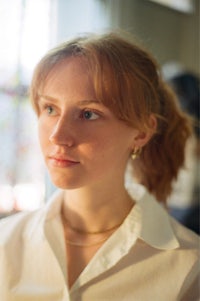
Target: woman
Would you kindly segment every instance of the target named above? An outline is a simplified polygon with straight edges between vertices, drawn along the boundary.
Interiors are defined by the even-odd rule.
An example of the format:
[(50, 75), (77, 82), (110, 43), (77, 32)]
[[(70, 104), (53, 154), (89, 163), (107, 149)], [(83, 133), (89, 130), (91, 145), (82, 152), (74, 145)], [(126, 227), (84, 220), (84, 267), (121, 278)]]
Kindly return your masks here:
[[(35, 70), (30, 90), (31, 100), (38, 116), (39, 136), (42, 152), (53, 183), (61, 189), (45, 207), (36, 212), (20, 214), (2, 221), (0, 226), (1, 240), (1, 279), (0, 295), (2, 300), (42, 300), (74, 300), (102, 300), (153, 301), (198, 300), (197, 278), (198, 270), (198, 237), (172, 219), (158, 202), (165, 202), (171, 190), (171, 184), (184, 160), (184, 146), (191, 133), (191, 126), (188, 118), (177, 106), (175, 97), (162, 80), (157, 64), (148, 52), (116, 34), (111, 33), (100, 36), (81, 37), (65, 43), (50, 52), (40, 61)], [(130, 184), (130, 165), (133, 169), (133, 177), (139, 184)], [(128, 178), (125, 177), (128, 165)]]

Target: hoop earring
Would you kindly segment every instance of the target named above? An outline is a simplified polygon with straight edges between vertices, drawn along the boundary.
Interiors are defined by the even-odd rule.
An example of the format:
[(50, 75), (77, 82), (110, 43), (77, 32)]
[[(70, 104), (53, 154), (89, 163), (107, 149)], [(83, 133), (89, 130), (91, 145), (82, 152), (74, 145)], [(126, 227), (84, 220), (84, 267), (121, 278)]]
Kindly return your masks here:
[(132, 152), (131, 155), (132, 160), (134, 160), (140, 156), (142, 150), (143, 149), (139, 147), (135, 147)]

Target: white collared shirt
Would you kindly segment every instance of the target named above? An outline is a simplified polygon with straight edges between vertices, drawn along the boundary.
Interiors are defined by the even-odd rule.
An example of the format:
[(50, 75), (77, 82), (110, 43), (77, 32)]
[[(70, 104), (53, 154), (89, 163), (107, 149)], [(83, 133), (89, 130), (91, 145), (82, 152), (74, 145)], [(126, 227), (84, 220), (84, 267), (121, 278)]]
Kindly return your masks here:
[(94, 256), (73, 285), (69, 291), (67, 286), (66, 255), (64, 237), (60, 213), (63, 198), (63, 194), (59, 191), (45, 207), (33, 213), (22, 213), (5, 219), (0, 222), (0, 301), (7, 301), (197, 301), (199, 293), (197, 283), (199, 268), (199, 237), (170, 218), (166, 212), (154, 199), (150, 194), (146, 193), (141, 196), (123, 223), (102, 246)]

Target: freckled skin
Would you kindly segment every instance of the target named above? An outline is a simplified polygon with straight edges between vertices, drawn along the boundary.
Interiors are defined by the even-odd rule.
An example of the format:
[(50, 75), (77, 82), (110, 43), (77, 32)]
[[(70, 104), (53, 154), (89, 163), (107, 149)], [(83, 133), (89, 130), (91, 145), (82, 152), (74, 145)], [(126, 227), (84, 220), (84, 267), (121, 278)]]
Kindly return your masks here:
[[(108, 108), (104, 106), (96, 99), (92, 84), (89, 77), (86, 72), (86, 67), (84, 62), (76, 58), (69, 58), (55, 67), (48, 76), (46, 83), (42, 92), (42, 96), (39, 102), (40, 111), (39, 118), (39, 133), (40, 143), (51, 178), (56, 186), (66, 189), (76, 188), (89, 185), (103, 185), (103, 183), (113, 183), (114, 185), (123, 182), (125, 168), (136, 138), (138, 134), (137, 130), (127, 126), (126, 124), (118, 120)], [(52, 153), (69, 157), (74, 161), (79, 163), (65, 168), (52, 165), (48, 157)]]

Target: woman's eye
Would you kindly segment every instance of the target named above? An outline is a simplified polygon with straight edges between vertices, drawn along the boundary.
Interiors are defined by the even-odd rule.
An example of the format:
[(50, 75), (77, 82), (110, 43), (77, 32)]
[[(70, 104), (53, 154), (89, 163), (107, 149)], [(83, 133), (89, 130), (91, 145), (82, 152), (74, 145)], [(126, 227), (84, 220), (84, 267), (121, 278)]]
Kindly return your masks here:
[(90, 110), (84, 110), (82, 114), (82, 117), (87, 120), (95, 120), (99, 118), (99, 115), (96, 113)]
[(54, 110), (52, 106), (46, 106), (46, 110), (48, 115), (52, 115), (54, 112)]

